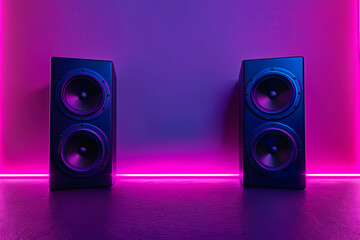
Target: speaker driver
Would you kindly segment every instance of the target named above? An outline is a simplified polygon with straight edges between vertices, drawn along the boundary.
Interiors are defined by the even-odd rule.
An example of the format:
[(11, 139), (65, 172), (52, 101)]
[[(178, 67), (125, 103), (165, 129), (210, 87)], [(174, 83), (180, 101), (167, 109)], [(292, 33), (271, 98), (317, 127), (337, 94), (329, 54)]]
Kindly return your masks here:
[(89, 69), (76, 69), (64, 75), (58, 82), (54, 95), (56, 101), (59, 109), (65, 114), (70, 117), (79, 120), (87, 120), (91, 118), (99, 116), (108, 107), (110, 93), (107, 84), (101, 75)]
[(60, 166), (64, 172), (74, 176), (87, 176), (92, 175), (99, 171), (104, 165), (107, 159), (107, 154), (109, 150), (109, 143), (103, 132), (98, 128), (90, 124), (76, 124), (64, 131), (59, 137), (57, 141), (57, 148), (58, 158), (58, 166)]
[(252, 98), (256, 106), (265, 112), (274, 113), (279, 112), (288, 107), (291, 103), (293, 99), (294, 91), (293, 87), (285, 78), (279, 75), (268, 75), (261, 79), (257, 84), (254, 89), (252, 93)]
[(254, 76), (249, 82), (246, 92), (248, 105), (252, 111), (261, 117), (268, 119), (280, 119), (292, 113), (298, 106), (301, 96), (301, 91), (300, 86), (295, 76), (290, 72), (284, 69), (274, 67), (272, 68), (267, 68), (254, 75)]
[(277, 129), (267, 129), (262, 135), (258, 137), (257, 142), (255, 143), (253, 155), (254, 154), (255, 161), (265, 169), (271, 171), (275, 171), (280, 170), (286, 167), (293, 160), (294, 152), (294, 143), (291, 137), (287, 134), (281, 130)]
[(79, 171), (85, 171), (92, 168), (99, 160), (101, 155), (102, 150), (98, 142), (94, 137), (91, 132), (86, 130), (84, 131), (78, 131), (72, 134), (62, 147), (62, 157), (65, 161), (69, 168)]
[(298, 151), (302, 152), (299, 138), (295, 132), (289, 127), (280, 123), (267, 123), (257, 128), (251, 136), (246, 147), (253, 166), (262, 172), (272, 174), (275, 172), (282, 173), (287, 172), (289, 168), (293, 165), (296, 160), (300, 155)]
[(80, 75), (72, 78), (67, 82), (63, 89), (62, 95), (62, 99), (64, 103), (68, 108), (71, 111), (80, 115), (87, 115), (97, 111), (100, 106), (103, 99), (103, 91), (101, 91), (101, 88), (97, 82), (92, 78), (84, 75)]

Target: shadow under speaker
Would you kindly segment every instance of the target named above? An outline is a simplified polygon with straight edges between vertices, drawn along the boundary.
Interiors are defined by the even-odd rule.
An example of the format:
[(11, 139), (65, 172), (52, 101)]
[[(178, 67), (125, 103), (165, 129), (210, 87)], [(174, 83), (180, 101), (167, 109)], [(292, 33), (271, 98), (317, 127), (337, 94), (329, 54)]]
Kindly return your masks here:
[(240, 149), (240, 177), (244, 186), (278, 187), (285, 188), (297, 188), (302, 189), (306, 187), (305, 164), (305, 148), (304, 93), (304, 57), (290, 57), (288, 58), (280, 58), (249, 60), (243, 61), (240, 74), (240, 103), (239, 107), (240, 111), (240, 133), (239, 137)]
[(50, 189), (97, 187), (111, 186), (115, 180), (116, 158), (116, 79), (114, 67), (111, 61), (90, 60), (53, 57), (51, 61), (51, 93), (50, 116)]

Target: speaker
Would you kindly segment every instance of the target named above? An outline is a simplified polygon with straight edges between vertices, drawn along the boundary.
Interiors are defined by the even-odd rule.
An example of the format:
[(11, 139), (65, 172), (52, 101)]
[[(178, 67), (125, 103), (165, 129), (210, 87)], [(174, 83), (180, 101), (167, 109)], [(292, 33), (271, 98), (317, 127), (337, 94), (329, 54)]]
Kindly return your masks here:
[(116, 157), (116, 79), (114, 67), (111, 61), (90, 60), (54, 57), (51, 60), (51, 92), (50, 115), (50, 176), (49, 181), (50, 189), (97, 187), (111, 186), (115, 181)]
[(304, 57), (289, 57), (287, 58), (280, 58), (249, 60), (243, 61), (241, 68), (239, 80), (240, 91), (239, 100), (240, 117), (239, 136), (240, 158), (240, 178), (244, 186), (291, 188), (305, 189), (306, 185), (305, 166), (305, 132), (304, 109)]

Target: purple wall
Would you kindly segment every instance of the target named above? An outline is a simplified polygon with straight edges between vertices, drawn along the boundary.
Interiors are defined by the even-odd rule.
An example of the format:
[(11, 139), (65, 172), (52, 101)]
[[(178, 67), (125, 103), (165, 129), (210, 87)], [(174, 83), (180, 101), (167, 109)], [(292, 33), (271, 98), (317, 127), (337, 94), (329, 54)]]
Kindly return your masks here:
[(186, 0), (164, 1), (126, 0), (122, 1), (104, 0), (70, 0), (52, 1), (2, 0), (2, 29), (1, 128), (2, 134), (1, 173), (46, 173), (48, 169), (49, 101), (50, 56), (58, 56), (113, 60), (117, 71), (118, 85), (118, 173), (237, 173), (238, 165), (237, 155), (236, 84), (241, 63), (244, 59), (301, 55), (305, 57), (306, 99), (306, 126), (307, 168), (309, 173), (351, 173), (360, 172), (358, 159), (359, 85), (358, 3), (354, 0), (274, 0), (270, 1), (256, 0), (230, 1), (210, 0)]

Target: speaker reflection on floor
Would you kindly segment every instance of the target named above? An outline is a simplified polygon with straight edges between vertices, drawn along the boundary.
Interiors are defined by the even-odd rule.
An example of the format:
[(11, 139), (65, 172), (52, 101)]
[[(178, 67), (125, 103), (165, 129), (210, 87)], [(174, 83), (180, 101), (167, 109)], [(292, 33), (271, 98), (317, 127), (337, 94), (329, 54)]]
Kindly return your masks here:
[(115, 172), (116, 108), (116, 80), (114, 68), (112, 62), (104, 61), (63, 58), (52, 58), (51, 79), (51, 102), (50, 135), (51, 152), (50, 157), (50, 189), (111, 186), (115, 178)]
[(242, 183), (246, 186), (280, 187), (291, 188), (305, 188), (305, 155), (304, 151), (305, 147), (304, 114), (304, 88), (303, 57), (291, 57), (289, 58), (283, 58), (248, 60), (243, 61), (240, 76), (240, 103), (239, 107), (240, 111), (240, 175)]

